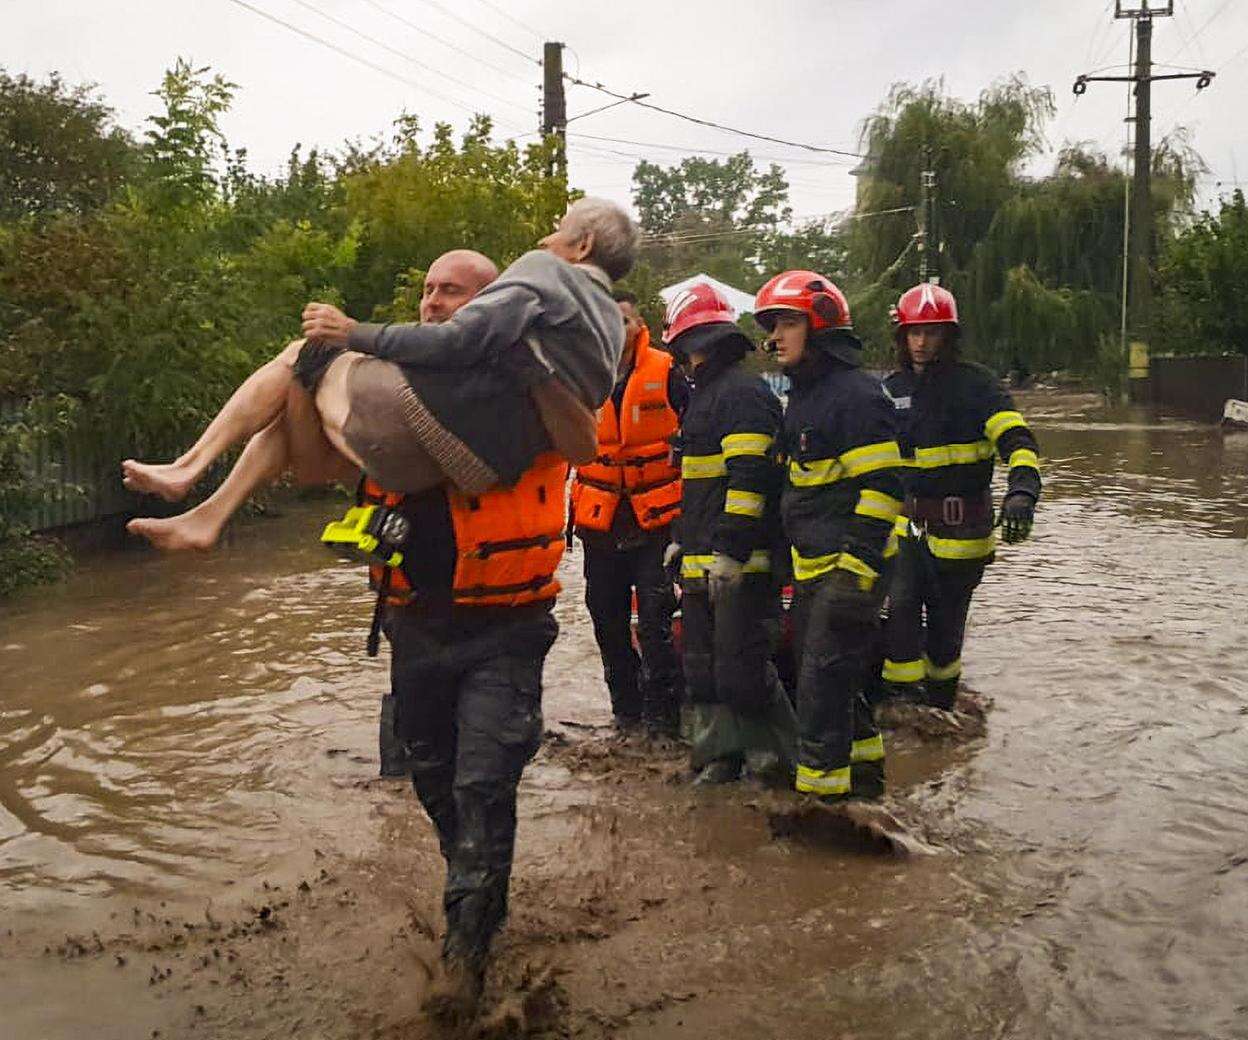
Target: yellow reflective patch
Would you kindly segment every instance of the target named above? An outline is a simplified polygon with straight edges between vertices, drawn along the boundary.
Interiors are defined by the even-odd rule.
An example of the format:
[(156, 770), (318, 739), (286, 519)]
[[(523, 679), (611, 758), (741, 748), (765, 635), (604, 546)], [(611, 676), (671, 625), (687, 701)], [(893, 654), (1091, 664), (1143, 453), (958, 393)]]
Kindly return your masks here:
[(886, 560), (890, 559), (898, 554), (900, 550), (899, 539), (895, 531), (889, 533), (882, 556)]
[(950, 465), (970, 464), (991, 459), (994, 453), (993, 445), (987, 440), (961, 444), (948, 444), (916, 449), (914, 464), (919, 469), (932, 469)]
[(823, 795), (832, 795), (849, 793), (851, 780), (849, 766), (833, 770), (817, 770), (799, 764), (796, 772), (795, 787), (797, 791)]
[(1036, 454), (1033, 450), (1025, 448), (1020, 448), (1011, 453), (1009, 457), (1008, 466), (1012, 469), (1018, 466), (1027, 466), (1039, 470), (1038, 458)]
[(863, 489), (860, 493), (859, 500), (855, 508), (855, 514), (879, 519), (892, 524), (898, 516), (903, 506), (901, 501), (883, 493), (869, 489)]
[[(688, 579), (704, 579), (708, 577), (707, 569), (714, 558), (714, 554), (687, 554), (682, 556), (681, 569), (681, 577)], [(754, 550), (746, 562), (743, 569), (743, 573), (769, 573), (771, 569), (770, 552), (766, 550)]]
[(773, 437), (764, 434), (750, 433), (733, 433), (721, 438), (721, 447), (725, 458), (731, 458), (745, 455), (766, 456), (774, 441)]
[(998, 412), (988, 418), (984, 426), (985, 435), (994, 446), (1002, 434), (1011, 429), (1019, 427), (1025, 427), (1026, 423), (1021, 413), (1011, 410)]
[(799, 581), (808, 581), (826, 574), (835, 569), (846, 570), (858, 576), (860, 590), (870, 591), (879, 573), (856, 557), (846, 552), (841, 552), (815, 557), (803, 557), (794, 547), (791, 551), (794, 578)]
[(762, 516), (765, 508), (765, 498), (763, 494), (745, 490), (729, 489), (726, 495), (724, 512), (729, 514), (740, 515), (757, 518)]
[(853, 740), (851, 748), (851, 763), (860, 763), (882, 761), (885, 757), (885, 750), (882, 735), (878, 734), (872, 737), (860, 740)]
[(840, 454), (840, 461), (848, 477), (857, 477), (883, 469), (900, 466), (901, 458), (897, 441), (888, 441), (866, 445)]
[(959, 678), (962, 672), (962, 663), (960, 658), (944, 666), (937, 666), (925, 657), (924, 662), (926, 677), (931, 680), (942, 681)]
[(925, 676), (925, 665), (923, 660), (894, 661), (885, 659), (882, 671), (882, 677), (885, 681), (897, 683), (916, 683), (923, 680)]
[(812, 460), (800, 463), (792, 459), (789, 464), (789, 483), (796, 487), (809, 487), (835, 483), (845, 476), (844, 467), (838, 458)]
[(927, 545), (933, 556), (943, 559), (960, 560), (969, 560), (982, 558), (994, 554), (996, 542), (995, 534), (975, 539), (963, 539), (941, 538), (929, 534), (926, 539)]
[(708, 479), (722, 477), (728, 475), (723, 454), (700, 456), (683, 456), (681, 464), (681, 476), (685, 480)]

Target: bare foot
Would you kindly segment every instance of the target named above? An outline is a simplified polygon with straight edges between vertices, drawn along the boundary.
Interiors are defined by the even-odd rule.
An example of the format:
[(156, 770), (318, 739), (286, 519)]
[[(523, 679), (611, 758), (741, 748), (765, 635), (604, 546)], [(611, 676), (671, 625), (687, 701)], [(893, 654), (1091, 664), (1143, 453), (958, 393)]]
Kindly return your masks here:
[(193, 511), (169, 518), (139, 518), (129, 521), (126, 526), (128, 532), (147, 539), (154, 547), (163, 551), (207, 550), (214, 547), (220, 535), (220, 527), (198, 515)]
[(128, 458), (122, 462), (123, 485), (131, 490), (156, 495), (169, 502), (182, 501), (196, 482), (196, 476), (188, 468), (175, 463), (165, 464), (146, 464)]

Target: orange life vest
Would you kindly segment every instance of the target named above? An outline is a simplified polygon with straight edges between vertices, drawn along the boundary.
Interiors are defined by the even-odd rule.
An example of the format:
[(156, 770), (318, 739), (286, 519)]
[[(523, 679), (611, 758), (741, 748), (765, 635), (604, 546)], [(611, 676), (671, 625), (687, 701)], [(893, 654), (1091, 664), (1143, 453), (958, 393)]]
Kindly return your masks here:
[(680, 469), (672, 464), (669, 438), (676, 432), (679, 420), (668, 399), (668, 382), (673, 360), (670, 354), (650, 346), (648, 330), (643, 327), (638, 337), (633, 369), (628, 379), (619, 411), (610, 397), (600, 408), (597, 434), (599, 453), (594, 461), (578, 468), (572, 488), (573, 520), (576, 529), (603, 532), (610, 531), (622, 499), (627, 498), (643, 531), (667, 526), (680, 515), (681, 495)]
[[(552, 598), (561, 590), (554, 574), (564, 552), (565, 493), (569, 464), (555, 453), (544, 453), (511, 488), (497, 488), (475, 497), (450, 488), (447, 494), (456, 547), (456, 561), (452, 582), (452, 600), (456, 605), (513, 607)], [(384, 594), (387, 603), (400, 606), (411, 601), (413, 590), (403, 570), (370, 564), (370, 586)], [(365, 478), (360, 489), (361, 502), (400, 506), (405, 495), (384, 490), (370, 478)], [(415, 531), (405, 554), (419, 551), (420, 531)]]

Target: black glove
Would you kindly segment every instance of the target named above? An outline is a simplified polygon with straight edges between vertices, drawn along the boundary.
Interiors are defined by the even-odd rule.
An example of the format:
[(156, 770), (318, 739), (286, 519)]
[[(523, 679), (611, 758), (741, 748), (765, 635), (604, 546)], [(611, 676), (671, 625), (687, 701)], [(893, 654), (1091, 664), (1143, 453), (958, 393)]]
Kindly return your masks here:
[(1001, 508), (1000, 519), (1003, 541), (1007, 544), (1017, 544), (1027, 539), (1031, 533), (1034, 521), (1035, 509), (1035, 500), (1029, 493), (1016, 491), (1006, 495)]

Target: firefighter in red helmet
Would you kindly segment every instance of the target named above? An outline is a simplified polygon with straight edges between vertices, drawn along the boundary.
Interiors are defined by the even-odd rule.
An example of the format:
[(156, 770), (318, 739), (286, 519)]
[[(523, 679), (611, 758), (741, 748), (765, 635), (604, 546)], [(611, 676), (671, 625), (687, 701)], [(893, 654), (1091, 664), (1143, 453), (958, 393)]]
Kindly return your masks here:
[(865, 694), (874, 664), (884, 583), (882, 578), (895, 520), (901, 508), (900, 457), (893, 412), (878, 380), (861, 369), (862, 345), (853, 333), (848, 301), (835, 285), (814, 271), (794, 270), (777, 275), (759, 290), (754, 311), (792, 384), (780, 441), (787, 463), (781, 505), (784, 533), (790, 545), (794, 581), (793, 618), (799, 732), (795, 788), (831, 802), (853, 797), (880, 797), (884, 791), (884, 747)]
[(674, 555), (680, 555), (684, 675), (692, 719), (692, 764), (701, 783), (733, 782), (746, 770), (764, 779), (776, 778), (787, 783), (792, 770), (796, 720), (770, 658), (780, 593), (773, 570), (773, 543), (777, 530), (778, 469), (772, 453), (782, 414), (780, 402), (760, 377), (745, 370), (741, 363), (754, 344), (735, 324), (735, 314), (725, 298), (711, 286), (700, 282), (674, 296), (666, 312), (664, 340), (678, 361), (691, 367), (692, 390), (679, 435), (683, 492), (682, 513), (676, 525)]
[(884, 694), (911, 693), (931, 706), (953, 710), (962, 669), (961, 655), (971, 598), (996, 550), (991, 481), (996, 456), (1008, 467), (1007, 488), (999, 515), (1002, 538), (1008, 545), (1028, 538), (1041, 488), (1036, 438), (993, 373), (958, 356), (960, 327), (955, 297), (945, 288), (924, 282), (903, 293), (893, 311), (898, 369), (885, 379), (885, 390), (894, 405), (905, 462), (905, 513), (898, 526), (899, 552), (890, 587), (882, 678)]

